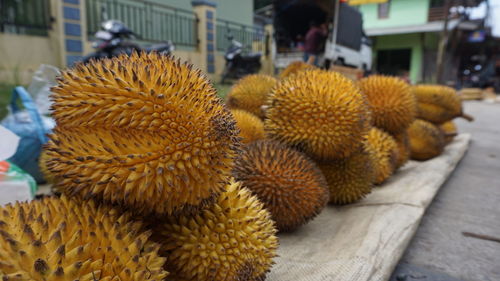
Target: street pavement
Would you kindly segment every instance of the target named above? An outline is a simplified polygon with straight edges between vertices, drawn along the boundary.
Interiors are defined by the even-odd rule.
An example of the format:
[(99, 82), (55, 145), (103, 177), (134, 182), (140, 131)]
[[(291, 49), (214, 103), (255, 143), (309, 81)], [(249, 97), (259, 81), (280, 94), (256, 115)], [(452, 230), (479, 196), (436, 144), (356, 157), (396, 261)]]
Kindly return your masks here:
[[(464, 103), (464, 111), (474, 116), (476, 120), (470, 123), (462, 119), (455, 120), (460, 132), (467, 132), (472, 134), (472, 140), (468, 152), (435, 197), (422, 220), (420, 226), (390, 280), (399, 281), (500, 281), (500, 104), (491, 104), (481, 101), (469, 101)], [(479, 238), (465, 236), (463, 232), (476, 233)]]

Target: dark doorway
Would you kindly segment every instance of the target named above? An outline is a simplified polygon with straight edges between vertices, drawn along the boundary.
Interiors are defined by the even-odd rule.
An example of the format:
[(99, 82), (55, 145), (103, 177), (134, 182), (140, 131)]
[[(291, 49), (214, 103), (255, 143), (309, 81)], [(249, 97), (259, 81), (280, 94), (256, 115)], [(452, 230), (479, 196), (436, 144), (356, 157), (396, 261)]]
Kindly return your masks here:
[(382, 50), (377, 52), (377, 69), (378, 73), (388, 75), (394, 75), (398, 76), (403, 74), (405, 72), (409, 72), (410, 68), (411, 53), (411, 49), (395, 49), (391, 50)]

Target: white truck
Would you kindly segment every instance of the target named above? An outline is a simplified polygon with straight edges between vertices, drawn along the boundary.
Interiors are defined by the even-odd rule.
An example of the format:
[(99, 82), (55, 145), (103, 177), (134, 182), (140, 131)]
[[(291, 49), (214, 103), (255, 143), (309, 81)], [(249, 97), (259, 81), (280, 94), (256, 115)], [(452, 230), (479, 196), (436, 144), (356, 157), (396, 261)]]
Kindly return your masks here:
[(301, 43), (307, 32), (311, 22), (324, 23), (328, 25), (328, 35), (324, 47), (324, 52), (320, 54), (320, 65), (328, 68), (332, 64), (351, 67), (366, 71), (372, 70), (372, 53), (370, 39), (364, 35), (362, 16), (358, 10), (339, 0), (275, 0), (273, 8), (274, 42), (274, 60), (276, 68), (281, 69), (294, 61), (303, 60), (303, 51), (301, 47)]

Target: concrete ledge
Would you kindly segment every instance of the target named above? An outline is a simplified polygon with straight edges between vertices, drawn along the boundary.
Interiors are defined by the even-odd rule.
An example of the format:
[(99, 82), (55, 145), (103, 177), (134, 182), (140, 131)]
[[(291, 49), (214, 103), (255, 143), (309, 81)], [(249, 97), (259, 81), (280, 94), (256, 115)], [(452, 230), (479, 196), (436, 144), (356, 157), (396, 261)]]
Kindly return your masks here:
[(425, 162), (410, 162), (387, 182), (373, 191), (369, 196), (359, 203), (340, 207), (329, 206), (315, 220), (292, 233), (279, 234), (280, 246), (278, 252), (279, 256), (267, 279), (271, 281), (284, 281), (295, 280), (299, 281), (334, 280), (344, 281), (365, 280), (388, 280), (414, 234), (426, 209), (441, 186), (447, 179), (466, 152), (471, 138), (469, 134), (461, 134), (449, 145), (441, 156)]

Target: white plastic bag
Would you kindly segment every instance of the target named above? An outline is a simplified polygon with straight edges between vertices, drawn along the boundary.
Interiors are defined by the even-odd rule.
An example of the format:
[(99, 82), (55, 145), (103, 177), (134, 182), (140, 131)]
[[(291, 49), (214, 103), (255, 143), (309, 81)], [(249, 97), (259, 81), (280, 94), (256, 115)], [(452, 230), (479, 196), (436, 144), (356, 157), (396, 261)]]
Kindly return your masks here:
[(42, 64), (35, 72), (32, 78), (31, 84), (29, 86), (27, 90), (31, 95), (36, 105), (38, 110), (41, 115), (49, 115), (50, 113), (51, 100), (49, 99), (50, 91), (50, 87), (57, 85), (56, 78), (60, 73), (58, 68), (50, 65)]

